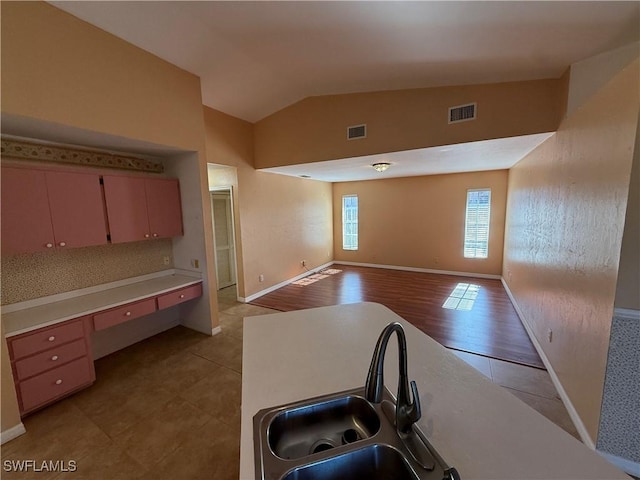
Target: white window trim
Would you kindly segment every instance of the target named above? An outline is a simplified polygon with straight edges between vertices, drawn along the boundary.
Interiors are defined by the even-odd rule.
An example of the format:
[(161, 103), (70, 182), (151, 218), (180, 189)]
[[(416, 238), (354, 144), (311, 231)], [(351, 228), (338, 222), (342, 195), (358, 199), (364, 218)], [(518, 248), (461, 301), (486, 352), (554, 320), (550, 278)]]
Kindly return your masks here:
[[(343, 250), (352, 251), (357, 251), (358, 249), (359, 240), (358, 236), (359, 232), (358, 223), (358, 207), (359, 209), (358, 194), (350, 194), (348, 195), (343, 195), (342, 198), (342, 246)], [(358, 204), (356, 208), (356, 218), (355, 222), (349, 222), (351, 223), (355, 223), (356, 227), (355, 238), (355, 246), (351, 245), (347, 245), (345, 228), (347, 223), (345, 219), (345, 198), (355, 198)]]
[[(476, 189), (468, 189), (467, 191), (465, 203), (465, 229), (463, 241), (463, 257), (471, 259), (487, 259), (489, 256), (489, 245), (491, 221), (491, 188), (478, 188)], [(474, 247), (472, 255), (467, 255), (467, 241), (474, 241), (468, 238), (469, 220), (469, 194), (472, 192), (489, 192), (488, 219), (486, 226), (487, 230), (486, 241), (486, 255), (478, 255), (478, 248)], [(478, 242), (477, 231), (476, 233), (475, 241)]]

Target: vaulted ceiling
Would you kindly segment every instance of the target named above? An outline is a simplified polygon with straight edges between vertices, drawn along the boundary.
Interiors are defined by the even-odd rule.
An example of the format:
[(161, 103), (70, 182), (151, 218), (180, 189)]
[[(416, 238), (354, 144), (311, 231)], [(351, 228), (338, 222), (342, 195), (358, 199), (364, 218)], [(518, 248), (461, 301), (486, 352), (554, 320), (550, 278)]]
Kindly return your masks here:
[[(640, 2), (524, 1), (518, 2), (432, 1), (112, 1), (48, 2), (165, 60), (200, 77), (203, 102), (207, 106), (253, 123), (309, 96), (441, 86), (557, 78), (573, 63), (638, 40), (640, 28)], [(283, 167), (271, 169), (274, 173), (302, 176), (328, 181), (339, 181), (381, 178), (369, 165), (377, 161), (390, 161), (395, 165), (384, 176), (402, 176), (509, 168), (550, 135), (544, 134), (457, 145)]]
[(543, 2), (373, 1), (339, 2), (327, 1), (195, 1), (52, 1), (53, 5), (201, 77), (203, 104), (253, 123), (308, 96), (437, 86), (488, 83), (559, 77), (570, 64), (638, 39), (640, 3), (633, 2)]

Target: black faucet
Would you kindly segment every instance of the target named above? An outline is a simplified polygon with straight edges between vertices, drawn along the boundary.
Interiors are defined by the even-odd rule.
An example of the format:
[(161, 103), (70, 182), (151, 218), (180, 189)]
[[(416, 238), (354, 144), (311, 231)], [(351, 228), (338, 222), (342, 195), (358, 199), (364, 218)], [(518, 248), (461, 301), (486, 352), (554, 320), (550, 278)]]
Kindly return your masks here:
[(412, 425), (420, 419), (421, 415), (419, 396), (415, 381), (411, 381), (412, 403), (410, 398), (407, 365), (406, 339), (404, 330), (401, 324), (396, 321), (386, 326), (379, 337), (374, 351), (365, 386), (365, 395), (367, 400), (372, 403), (380, 403), (384, 386), (383, 373), (384, 360), (387, 344), (392, 333), (396, 332), (398, 339), (399, 363), (399, 379), (395, 414), (396, 426), (399, 433), (407, 434)]

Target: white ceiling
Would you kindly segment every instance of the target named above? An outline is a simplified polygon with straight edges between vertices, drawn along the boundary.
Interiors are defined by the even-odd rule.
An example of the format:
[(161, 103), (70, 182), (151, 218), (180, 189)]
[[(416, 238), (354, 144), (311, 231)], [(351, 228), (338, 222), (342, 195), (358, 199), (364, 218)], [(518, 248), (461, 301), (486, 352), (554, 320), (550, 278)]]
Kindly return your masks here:
[[(201, 77), (203, 104), (253, 123), (304, 98), (317, 95), (511, 81), (559, 77), (572, 63), (638, 40), (640, 27), (640, 2), (563, 2), (353, 1), (195, 1), (51, 1), (53, 5)], [(509, 168), (546, 138), (544, 134), (355, 158), (272, 169), (268, 171), (290, 175), (305, 175), (330, 182), (382, 177), (368, 165), (381, 160), (394, 164), (383, 175), (387, 177)]]

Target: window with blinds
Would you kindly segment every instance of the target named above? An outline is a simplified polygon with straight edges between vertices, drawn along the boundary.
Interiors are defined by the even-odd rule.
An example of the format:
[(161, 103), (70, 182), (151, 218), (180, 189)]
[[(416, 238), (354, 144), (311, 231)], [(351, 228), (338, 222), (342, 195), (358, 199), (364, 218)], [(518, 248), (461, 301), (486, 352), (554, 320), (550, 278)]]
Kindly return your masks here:
[(357, 195), (346, 195), (342, 197), (342, 220), (343, 242), (343, 250), (358, 250), (358, 199)]
[(490, 213), (491, 193), (491, 189), (475, 189), (467, 191), (464, 246), (464, 258), (488, 258), (488, 247), (490, 220)]

